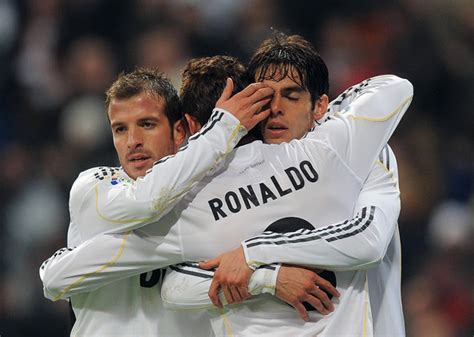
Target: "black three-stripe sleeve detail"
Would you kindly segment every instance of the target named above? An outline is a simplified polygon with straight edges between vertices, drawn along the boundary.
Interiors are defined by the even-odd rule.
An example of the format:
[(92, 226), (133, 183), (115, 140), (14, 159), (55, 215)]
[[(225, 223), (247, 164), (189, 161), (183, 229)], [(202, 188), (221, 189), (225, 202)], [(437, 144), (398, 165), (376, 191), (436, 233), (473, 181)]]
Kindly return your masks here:
[(220, 121), (223, 117), (224, 116), (224, 112), (216, 110), (217, 111), (214, 111), (209, 120), (202, 128), (199, 132), (189, 138), (190, 142), (192, 140), (198, 139), (200, 136), (204, 135), (215, 126), (216, 123)]
[(324, 238), (328, 242), (330, 242), (346, 238), (353, 236), (364, 231), (374, 221), (375, 206), (370, 206), (370, 210), (366, 207), (355, 217), (351, 220), (347, 220), (339, 224), (332, 225), (321, 229), (313, 230), (303, 229), (290, 233), (282, 234), (270, 232), (265, 232), (261, 235), (245, 241), (247, 248), (262, 245), (278, 245), (316, 241)]
[(177, 265), (173, 265), (169, 266), (170, 269), (179, 273), (195, 276), (197, 277), (209, 279), (213, 277), (213, 271), (201, 269), (197, 265), (189, 264), (179, 264)]
[(386, 157), (386, 167), (389, 171), (390, 169), (390, 156), (389, 152), (388, 145), (385, 145), (384, 149)]
[[(208, 279), (213, 278), (214, 273), (216, 269), (206, 270), (199, 267), (198, 263), (180, 263), (182, 264), (173, 265), (169, 266), (170, 269), (179, 273), (190, 275), (197, 277)], [(269, 265), (263, 265), (256, 269), (261, 269), (276, 270), (276, 264), (271, 264)]]

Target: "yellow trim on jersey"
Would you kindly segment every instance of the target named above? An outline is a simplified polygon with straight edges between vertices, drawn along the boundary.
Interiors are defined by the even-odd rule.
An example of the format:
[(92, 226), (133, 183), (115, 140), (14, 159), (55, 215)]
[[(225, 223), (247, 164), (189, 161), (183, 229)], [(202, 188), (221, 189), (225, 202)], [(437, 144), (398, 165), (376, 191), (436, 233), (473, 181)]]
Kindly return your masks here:
[(76, 286), (81, 283), (87, 278), (93, 275), (101, 272), (107, 268), (111, 266), (120, 258), (123, 253), (126, 241), (127, 241), (128, 237), (131, 232), (130, 231), (125, 233), (121, 243), (117, 254), (107, 263), (100, 267), (96, 270), (90, 273), (86, 274), (82, 276), (77, 280), (68, 286), (55, 297), (54, 297), (53, 301), (59, 300), (61, 298), (70, 290)]
[(376, 163), (380, 166), (381, 166), (383, 170), (391, 175), (390, 177), (392, 181), (392, 182), (396, 187), (398, 184), (398, 183), (394, 176), (394, 175), (393, 171), (389, 170), (385, 165), (384, 163), (379, 160), (376, 160)]
[(378, 160), (376, 160), (376, 163), (380, 165), (384, 170), (387, 173), (392, 173), (385, 165), (382, 161)]
[(99, 184), (95, 184), (96, 207), (96, 211), (98, 215), (101, 219), (109, 222), (118, 223), (140, 222), (147, 222), (159, 216), (159, 214), (146, 218), (135, 218), (129, 219), (117, 220), (111, 219), (103, 215), (99, 210), (99, 192), (98, 188)]
[[(379, 118), (375, 118), (364, 116), (360, 116), (348, 115), (348, 117), (350, 117), (355, 120), (362, 120), (374, 122), (384, 122), (390, 119), (395, 115), (399, 113), (400, 111), (405, 105), (410, 103), (413, 97), (413, 95), (404, 100), (393, 112), (384, 117)], [(334, 114), (340, 115), (342, 115), (338, 112)]]
[(245, 128), (239, 121), (239, 123), (235, 128), (229, 138), (227, 142), (227, 148), (225, 152), (226, 154), (233, 150), (234, 146), (231, 144), (233, 143), (235, 138), (237, 137), (241, 130), (245, 129)]
[[(136, 222), (141, 223), (150, 222), (155, 219), (161, 216), (162, 212), (169, 205), (171, 200), (174, 199), (179, 198), (188, 191), (189, 191), (192, 186), (194, 182), (191, 182), (183, 191), (172, 198), (169, 198), (168, 202), (160, 202), (164, 198), (160, 198), (153, 202), (153, 211), (157, 213), (152, 216), (144, 218), (117, 219), (109, 218), (101, 213), (99, 209), (99, 184), (95, 184), (95, 191), (96, 203), (95, 201), (96, 212), (101, 219), (108, 222), (115, 223), (129, 223)], [(239, 123), (234, 129), (227, 141), (227, 148), (224, 155), (218, 158), (208, 172), (213, 169), (217, 162), (221, 161), (224, 156), (231, 152), (234, 147), (232, 144), (242, 129), (246, 129), (243, 125)]]
[(365, 289), (365, 299), (364, 312), (363, 331), (362, 336), (365, 337), (367, 336), (368, 323), (369, 319), (369, 308), (368, 287), (368, 283), (367, 272), (365, 272), (365, 275), (366, 277), (364, 291)]
[(99, 184), (95, 184), (95, 190), (96, 202), (95, 204), (97, 213), (100, 218), (105, 221), (115, 223), (120, 223), (141, 222), (148, 222), (154, 219), (155, 218), (159, 217), (160, 213), (158, 213), (162, 210), (157, 210), (158, 214), (152, 216), (147, 218), (135, 218), (119, 220), (109, 218), (102, 214), (99, 209), (99, 190), (98, 188)]
[(223, 321), (224, 327), (226, 331), (226, 335), (230, 337), (232, 337), (234, 336), (232, 328), (230, 323), (226, 315), (226, 311), (223, 307), (221, 310), (220, 308), (220, 314)]

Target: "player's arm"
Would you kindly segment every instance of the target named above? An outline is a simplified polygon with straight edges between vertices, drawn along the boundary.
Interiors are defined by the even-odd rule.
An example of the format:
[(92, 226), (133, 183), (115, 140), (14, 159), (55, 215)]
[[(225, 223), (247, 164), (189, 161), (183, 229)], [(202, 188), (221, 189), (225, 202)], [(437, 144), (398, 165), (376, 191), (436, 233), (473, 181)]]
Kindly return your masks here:
[[(372, 166), (381, 150), (385, 145), (407, 109), (411, 101), (413, 93), (413, 87), (410, 82), (393, 75), (384, 75), (372, 78), (361, 83), (340, 98), (343, 109), (316, 131), (309, 133), (303, 140), (279, 145), (285, 147), (289, 150), (299, 151), (304, 146), (304, 151), (311, 157), (313, 151), (318, 151), (313, 142), (324, 143), (338, 157), (346, 164), (350, 174), (353, 174), (361, 183), (366, 179)], [(252, 271), (247, 267), (243, 267), (246, 261), (240, 248), (231, 252), (224, 254), (210, 262), (206, 267), (219, 267), (213, 280), (210, 291), (210, 296), (214, 303), (218, 303), (217, 290), (223, 284), (230, 284), (241, 293), (248, 297), (246, 287)], [(375, 218), (387, 224), (387, 215), (381, 209), (378, 205), (369, 204), (364, 206), (360, 214), (354, 216), (353, 221), (358, 223), (371, 221)], [(252, 258), (247, 255), (250, 265), (253, 265)], [(344, 224), (332, 224), (341, 229)], [(236, 272), (235, 264), (240, 266)], [(319, 151), (315, 156), (320, 156)]]
[[(204, 268), (218, 268), (210, 287), (209, 296), (215, 305), (220, 306), (218, 291), (222, 288), (228, 302), (246, 297), (246, 288), (248, 281), (254, 270), (260, 266), (277, 262), (335, 271), (367, 268), (379, 262), (383, 257), (394, 232), (400, 208), (399, 193), (396, 181), (386, 179), (387, 173), (381, 179), (378, 174), (372, 173), (373, 182), (365, 185), (358, 199), (355, 209), (354, 217), (345, 221), (320, 227), (314, 230), (303, 229), (295, 232), (281, 233), (267, 232), (244, 241), (241, 247), (200, 265)], [(306, 317), (307, 313), (302, 303), (309, 298), (318, 301), (314, 297), (314, 290), (303, 289), (304, 293), (287, 292), (286, 296), (289, 301), (298, 311), (301, 317)], [(279, 275), (277, 281), (277, 292), (280, 278), (285, 275)], [(381, 163), (377, 163), (381, 170), (383, 169)], [(293, 278), (299, 282), (298, 277)]]
[[(229, 113), (216, 110), (207, 126), (191, 140), (186, 148), (182, 150), (174, 157), (168, 157), (157, 163), (144, 179), (135, 181), (115, 181), (114, 169), (106, 168), (97, 168), (88, 170), (82, 173), (72, 186), (70, 197), (71, 228), (75, 229), (75, 238), (82, 242), (104, 232), (118, 232), (157, 220), (167, 212), (174, 203), (178, 201), (205, 172), (214, 166), (217, 159), (231, 149), (245, 132), (238, 120)], [(63, 248), (57, 252), (41, 266), (40, 275), (44, 285), (45, 296), (52, 299), (64, 298), (79, 293), (93, 290), (114, 280), (130, 276), (130, 268), (120, 268), (117, 260), (123, 261), (127, 254), (120, 253), (125, 247), (129, 248), (133, 241), (124, 238), (135, 238), (136, 232), (123, 236), (100, 236), (94, 241), (88, 241), (75, 248)], [(145, 260), (134, 263), (134, 274), (155, 269), (146, 264)], [(148, 241), (144, 243), (138, 250), (147, 247)], [(191, 151), (195, 152), (199, 158), (194, 157)]]
[[(164, 306), (168, 309), (178, 311), (196, 309), (211, 309), (215, 308), (208, 295), (209, 286), (215, 271), (200, 268), (198, 263), (183, 263), (181, 264), (168, 266), (161, 291)], [(264, 293), (268, 293), (274, 295), (276, 280), (280, 266), (279, 264), (259, 267), (252, 276), (249, 283), (249, 292), (253, 295), (258, 295)], [(221, 294), (221, 299), (226, 305), (225, 299)]]
[(393, 75), (383, 75), (368, 79), (350, 88), (333, 101), (330, 106), (334, 115), (325, 123), (312, 132), (302, 141), (306, 146), (308, 154), (312, 153), (311, 139), (326, 141), (331, 150), (345, 162), (350, 170), (360, 181), (364, 181), (382, 149), (386, 144), (409, 106), (413, 96), (413, 86), (409, 81)]
[[(311, 305), (323, 315), (328, 314), (334, 310), (334, 306), (331, 300), (331, 295), (338, 297), (339, 293), (331, 283), (322, 277), (315, 271), (300, 267), (276, 264), (259, 266), (251, 276), (248, 287), (249, 292), (252, 296), (244, 302), (259, 300), (259, 294), (272, 294), (295, 308), (303, 319), (307, 320), (308, 316), (303, 304), (305, 302)], [(184, 263), (168, 267), (161, 291), (164, 306), (168, 309), (177, 311), (199, 309), (215, 309), (215, 305), (210, 299), (208, 294), (212, 279), (215, 271), (201, 268), (197, 263)], [(220, 292), (219, 297), (220, 302), (218, 306), (229, 305), (224, 294)]]
[[(140, 227), (151, 222), (155, 222), (172, 208), (192, 187), (215, 167), (234, 147), (247, 132), (251, 128), (268, 115), (269, 110), (261, 111), (262, 107), (268, 102), (272, 90), (259, 83), (254, 83), (230, 98), (233, 85), (227, 85), (207, 124), (197, 133), (189, 138), (188, 144), (180, 149), (175, 155), (169, 156), (157, 161), (145, 176), (134, 181), (122, 182), (113, 181), (111, 175), (102, 175), (100, 182), (92, 176), (79, 177), (79, 189), (80, 199), (90, 203), (102, 228), (117, 232), (124, 231)], [(82, 193), (82, 186), (86, 186), (86, 193)]]
[[(380, 154), (380, 158), (374, 165), (357, 200), (353, 217), (344, 221), (319, 227), (313, 230), (302, 230), (294, 232), (284, 233), (265, 232), (261, 235), (246, 240), (242, 244), (247, 263), (252, 269), (261, 264), (277, 262), (309, 266), (336, 271), (368, 268), (380, 262), (384, 255), (394, 233), (400, 210), (400, 203), (398, 183), (397, 165), (395, 157), (388, 145)], [(318, 218), (316, 213), (314, 221)]]
[(120, 232), (128, 230), (156, 221), (168, 212), (171, 208), (231, 150), (246, 132), (237, 119), (229, 113), (215, 109), (209, 122), (201, 131), (191, 138), (186, 146), (181, 148), (176, 155), (166, 157), (155, 163), (145, 176), (134, 181), (126, 178), (118, 172), (118, 169), (100, 167), (87, 170), (81, 173), (72, 186), (70, 195), (71, 217), (76, 224), (83, 241), (97, 234), (107, 232)]
[[(156, 163), (151, 171), (143, 178), (136, 181), (116, 181), (110, 169), (93, 169), (82, 173), (71, 188), (71, 222), (75, 224), (76, 234), (84, 241), (99, 233), (110, 232), (119, 232), (158, 220), (205, 174), (214, 167), (216, 163), (235, 146), (246, 131), (267, 115), (268, 111), (257, 113), (268, 100), (269, 90), (260, 84), (251, 85), (231, 98), (232, 86), (231, 80), (217, 104), (231, 113), (217, 109), (213, 113), (208, 124), (198, 133), (190, 139), (188, 145), (180, 150), (176, 156), (167, 157)], [(116, 257), (120, 256), (124, 260), (121, 252), (124, 241), (118, 236), (109, 236), (101, 240), (86, 243), (73, 250), (66, 248), (59, 251), (41, 266), (40, 274), (45, 286), (45, 295), (50, 298), (67, 297), (74, 293), (93, 290), (118, 278), (126, 277), (132, 266), (128, 266), (125, 271), (121, 269)], [(135, 274), (149, 270), (145, 259), (134, 264)], [(94, 256), (98, 251), (104, 252), (102, 256)], [(134, 240), (128, 240), (128, 248)], [(182, 262), (172, 260), (168, 263)], [(148, 242), (141, 247), (146, 247)]]
[(80, 293), (92, 291), (117, 280), (123, 279), (169, 265), (183, 262), (178, 236), (170, 235), (156, 235), (150, 236), (138, 230), (119, 234), (108, 233), (97, 236), (74, 248), (64, 248), (59, 250), (41, 265), (39, 272), (43, 285), (45, 297), (54, 301), (67, 298)]

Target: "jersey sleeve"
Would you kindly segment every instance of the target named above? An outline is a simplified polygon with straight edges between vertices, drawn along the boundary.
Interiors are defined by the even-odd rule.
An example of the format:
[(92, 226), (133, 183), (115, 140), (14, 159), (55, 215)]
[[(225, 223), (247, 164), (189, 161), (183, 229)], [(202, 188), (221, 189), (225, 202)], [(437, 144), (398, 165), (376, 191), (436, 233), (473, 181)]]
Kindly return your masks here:
[(346, 91), (330, 104), (331, 115), (325, 123), (308, 134), (306, 138), (324, 139), (329, 147), (342, 159), (355, 176), (364, 181), (381, 150), (385, 146), (411, 102), (413, 95), (413, 86), (409, 81), (393, 75), (383, 75), (368, 79), (362, 82)]
[(171, 264), (181, 263), (183, 260), (179, 243), (169, 239), (165, 236), (154, 235), (150, 236), (138, 230), (122, 233), (107, 233), (93, 238), (74, 248), (63, 248), (59, 250), (48, 259), (42, 263), (39, 272), (43, 285), (45, 297), (54, 301), (67, 298), (80, 293), (93, 291), (112, 282), (156, 269), (165, 267)]
[[(395, 157), (388, 145), (380, 154), (369, 175), (357, 200), (353, 217), (344, 221), (327, 225), (322, 225), (313, 230), (304, 229), (287, 233), (279, 233), (267, 232), (244, 241), (242, 244), (248, 265), (253, 269), (263, 264), (268, 264), (276, 262), (307, 266), (336, 271), (367, 268), (381, 261), (395, 232), (400, 209), (397, 166)], [(314, 218), (313, 224), (317, 223)]]
[(102, 232), (121, 232), (140, 227), (151, 222), (155, 222), (164, 215), (200, 180), (215, 168), (217, 164), (230, 152), (247, 131), (233, 115), (222, 110), (215, 109), (208, 123), (196, 134), (189, 138), (189, 142), (174, 155), (166, 157), (156, 162), (145, 176), (134, 181), (130, 179), (121, 179), (111, 168), (100, 168), (86, 171), (76, 180), (71, 190), (71, 198), (74, 209), (78, 211), (71, 215), (77, 224), (84, 240)]
[[(122, 234), (114, 233), (103, 234), (87, 241), (74, 248), (63, 248), (57, 251), (41, 265), (39, 272), (43, 284), (45, 297), (54, 301), (67, 298), (85, 292), (90, 292), (115, 281), (153, 270), (182, 262), (183, 258), (179, 243), (179, 237), (172, 241), (165, 236), (155, 235), (151, 236), (136, 230)], [(190, 279), (193, 286), (207, 293), (213, 273), (200, 268), (195, 264), (182, 264), (177, 267), (170, 267), (172, 271), (181, 271), (171, 274), (170, 278), (175, 274), (182, 276), (193, 275)], [(278, 266), (269, 266), (261, 269), (253, 278), (253, 294), (271, 292), (275, 285)], [(190, 282), (185, 277), (183, 282)], [(201, 283), (208, 280), (208, 283)]]
[[(214, 275), (214, 271), (200, 268), (197, 263), (184, 263), (168, 267), (165, 279), (162, 286), (161, 294), (164, 307), (171, 310), (209, 309), (214, 308), (213, 304), (210, 300), (208, 294), (212, 279)], [(266, 266), (262, 266), (253, 273), (249, 282), (248, 289), (251, 294), (255, 296), (264, 293), (275, 294), (276, 281), (280, 265), (278, 263)], [(221, 293), (219, 294), (222, 304), (226, 304), (225, 297)]]
[[(83, 292), (94, 290), (117, 279), (124, 278), (174, 263), (182, 262), (179, 243), (172, 244), (160, 242), (166, 235), (151, 240), (142, 236), (136, 231), (122, 235), (104, 235), (94, 241), (95, 235), (103, 233), (118, 233), (154, 222), (164, 215), (205, 175), (212, 170), (223, 157), (230, 152), (247, 131), (232, 114), (215, 109), (208, 123), (197, 134), (190, 138), (188, 144), (175, 155), (164, 158), (156, 163), (146, 176), (135, 181), (117, 179), (116, 169), (110, 168), (91, 169), (82, 173), (73, 185), (70, 197), (71, 231), (72, 242), (85, 242), (75, 248), (64, 248), (58, 251), (40, 267), (40, 276), (44, 285), (45, 296), (54, 300), (67, 297)], [(144, 254), (145, 247), (156, 254)]]

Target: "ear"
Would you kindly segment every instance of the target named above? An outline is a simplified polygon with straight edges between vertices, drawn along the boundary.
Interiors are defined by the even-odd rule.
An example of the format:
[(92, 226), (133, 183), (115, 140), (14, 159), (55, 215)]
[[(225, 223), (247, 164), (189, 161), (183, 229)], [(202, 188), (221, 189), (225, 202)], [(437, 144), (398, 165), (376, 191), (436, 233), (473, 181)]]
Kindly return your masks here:
[(184, 142), (186, 138), (187, 134), (186, 129), (185, 122), (182, 118), (181, 120), (176, 121), (173, 126), (173, 138), (176, 149), (178, 149)]
[(199, 131), (200, 130), (202, 126), (197, 120), (194, 116), (192, 116), (187, 113), (185, 113), (185, 118), (187, 122), (189, 130), (190, 135), (192, 135)]
[(329, 99), (327, 95), (323, 93), (316, 102), (315, 105), (313, 112), (313, 116), (315, 121), (317, 121), (323, 117), (327, 110), (329, 102)]

